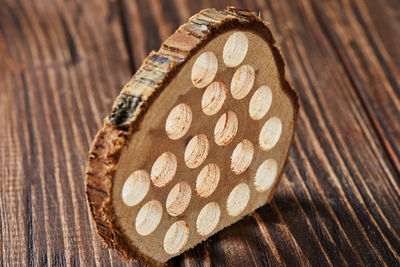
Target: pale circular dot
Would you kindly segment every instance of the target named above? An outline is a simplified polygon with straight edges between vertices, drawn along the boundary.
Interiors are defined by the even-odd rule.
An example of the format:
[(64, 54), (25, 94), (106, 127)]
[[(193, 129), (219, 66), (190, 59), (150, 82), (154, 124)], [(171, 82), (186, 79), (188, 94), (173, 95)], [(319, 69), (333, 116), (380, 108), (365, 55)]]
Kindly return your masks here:
[(273, 183), (277, 175), (278, 167), (277, 161), (274, 159), (267, 159), (261, 164), (257, 170), (255, 177), (254, 185), (257, 191), (263, 192), (269, 189)]
[(247, 96), (248, 92), (249, 93), (253, 86), (255, 78), (255, 72), (253, 67), (249, 65), (243, 65), (235, 72), (232, 78), (231, 85), (231, 93), (234, 99), (240, 100)]
[(165, 127), (166, 133), (169, 138), (173, 140), (176, 140), (182, 137), (186, 134), (190, 127), (192, 120), (192, 113), (191, 109), (187, 104), (181, 103), (174, 107), (169, 114), (166, 121)]
[(201, 209), (201, 210), (197, 218), (196, 223), (197, 232), (201, 235), (204, 236), (209, 234), (214, 230), (218, 223), (220, 218), (220, 212), (221, 214), (220, 208), (217, 202), (211, 202), (207, 204)]
[(162, 187), (168, 184), (173, 178), (175, 174), (177, 167), (177, 159), (175, 155), (171, 152), (165, 152), (159, 156), (154, 163), (151, 170), (151, 179), (153, 183), (156, 187)]
[(176, 254), (182, 250), (186, 244), (188, 240), (189, 236), (189, 228), (187, 224), (184, 220), (179, 220), (171, 225), (169, 229), (167, 231), (165, 235), (163, 245), (166, 252), (171, 255)]
[(227, 89), (225, 83), (221, 81), (216, 81), (214, 82), (213, 82), (208, 86), (204, 92), (202, 99), (201, 106), (202, 104), (202, 109), (205, 114), (210, 116), (216, 114), (222, 107), (225, 102), (227, 94)]
[(224, 46), (223, 53), (223, 59), (226, 66), (231, 67), (235, 67), (239, 65), (243, 61), (246, 56), (248, 49), (248, 39), (244, 33), (242, 32), (235, 32), (229, 37)]
[(142, 206), (142, 207), (139, 211), (136, 218), (135, 223), (136, 230), (140, 235), (145, 236), (150, 234), (156, 229), (160, 222), (162, 217), (162, 205), (159, 201), (155, 200), (151, 200)]
[(259, 88), (253, 95), (250, 101), (249, 108), (249, 113), (251, 118), (255, 120), (258, 120), (265, 116), (266, 112), (267, 113), (271, 106), (272, 102), (272, 93), (271, 89), (267, 86), (264, 85)]
[(252, 143), (249, 140), (245, 139), (243, 141), (238, 144), (237, 145), (234, 150), (231, 157), (231, 169), (234, 174), (240, 174), (246, 171), (247, 169), (250, 165), (252, 161), (254, 152), (254, 148)]
[(227, 210), (229, 215), (233, 217), (239, 215), (246, 207), (248, 203), (250, 196), (250, 190), (247, 184), (245, 183), (240, 183), (231, 191), (228, 197), (227, 202)]
[(262, 150), (267, 151), (273, 148), (279, 140), (280, 137), (282, 132), (282, 124), (281, 120), (277, 117), (272, 117), (265, 123), (260, 132), (259, 139), (259, 143)]
[(205, 87), (212, 82), (217, 72), (218, 68), (218, 62), (217, 58), (213, 52), (204, 52), (198, 57), (193, 65), (192, 69), (191, 78), (193, 85), (198, 88), (203, 88)]
[(124, 202), (127, 206), (132, 206), (136, 205), (142, 201), (147, 194), (149, 190), (150, 186), (150, 177), (148, 173), (144, 170), (137, 170), (130, 175), (125, 182), (122, 191), (122, 198)]
[(209, 148), (209, 144), (207, 136), (203, 134), (200, 134), (195, 136), (191, 139), (186, 147), (184, 155), (184, 160), (188, 168), (196, 168), (202, 164), (207, 157), (208, 156)]
[(211, 164), (208, 164), (202, 169), (197, 177), (196, 182), (196, 191), (199, 196), (203, 198), (207, 198), (208, 197), (214, 192), (217, 187), (219, 183), (220, 177), (220, 171), (219, 167), (215, 164), (213, 163), (209, 163)]
[(231, 111), (229, 111), (221, 115), (221, 116), (218, 120), (215, 127), (214, 132), (214, 138), (217, 145), (222, 146), (228, 145), (233, 139), (236, 135), (238, 130), (238, 118), (235, 112)]
[(186, 182), (179, 182), (173, 187), (168, 195), (166, 202), (166, 209), (168, 213), (172, 216), (177, 216), (183, 213), (189, 205), (191, 197), (191, 189), (190, 185)]

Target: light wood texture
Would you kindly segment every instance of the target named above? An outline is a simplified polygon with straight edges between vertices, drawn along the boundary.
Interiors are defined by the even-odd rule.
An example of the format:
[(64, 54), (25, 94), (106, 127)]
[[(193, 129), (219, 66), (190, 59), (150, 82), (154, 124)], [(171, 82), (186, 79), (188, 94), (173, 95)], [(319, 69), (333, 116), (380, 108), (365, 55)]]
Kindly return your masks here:
[(211, 240), (173, 260), (172, 265), (181, 266), (240, 265), (244, 266), (347, 265), (398, 266), (400, 252), (399, 125), (399, 74), (400, 68), (398, 2), (390, 0), (376, 1), (369, 0), (311, 1), (290, 0), (274, 1), (185, 1), (181, 0), (125, 1), (43, 1), (5, 0), (0, 2), (0, 117), (1, 247), (1, 264), (7, 266), (19, 265), (98, 266), (141, 266), (135, 262), (126, 262), (117, 252), (107, 249), (95, 232), (95, 227), (87, 211), (84, 190), (85, 163), (90, 143), (122, 86), (141, 63), (145, 56), (191, 15), (206, 7), (225, 8), (228, 4), (259, 11), (264, 19), (268, 20), (286, 59), (288, 76), (299, 92), (302, 104), (295, 139), (283, 179), (270, 206), (265, 206), (249, 217), (214, 236)]

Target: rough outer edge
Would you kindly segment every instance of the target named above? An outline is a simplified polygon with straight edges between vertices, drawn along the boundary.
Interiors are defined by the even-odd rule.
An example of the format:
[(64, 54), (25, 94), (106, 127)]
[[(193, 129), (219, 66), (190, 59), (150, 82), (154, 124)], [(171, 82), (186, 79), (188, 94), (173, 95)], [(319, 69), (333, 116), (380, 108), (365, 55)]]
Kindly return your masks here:
[[(294, 129), (299, 106), (297, 93), (285, 79), (284, 63), (271, 32), (263, 21), (253, 12), (232, 7), (228, 7), (225, 11), (218, 11), (214, 9), (204, 9), (192, 17), (162, 44), (158, 52), (151, 52), (142, 65), (123, 89), (114, 104), (111, 115), (104, 120), (104, 125), (95, 138), (89, 153), (86, 177), (86, 194), (91, 213), (96, 225), (98, 233), (109, 247), (119, 250), (127, 259), (138, 260), (145, 266), (165, 266), (166, 263), (159, 262), (141, 252), (137, 247), (133, 246), (118, 227), (111, 202), (112, 182), (121, 151), (125, 144), (129, 141), (129, 137), (135, 132), (148, 107), (156, 98), (192, 56), (216, 36), (232, 29), (241, 29), (254, 32), (268, 43), (273, 54), (280, 77), (281, 86), (290, 99), (294, 107)], [(274, 184), (267, 202), (271, 200), (281, 177), (281, 173), (279, 173), (278, 181)], [(289, 154), (287, 153), (285, 163)]]

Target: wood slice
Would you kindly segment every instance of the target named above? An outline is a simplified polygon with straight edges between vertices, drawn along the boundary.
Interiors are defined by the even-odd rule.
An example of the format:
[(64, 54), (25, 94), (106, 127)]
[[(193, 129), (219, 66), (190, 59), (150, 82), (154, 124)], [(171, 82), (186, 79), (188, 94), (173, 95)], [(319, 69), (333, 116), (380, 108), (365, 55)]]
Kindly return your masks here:
[(206, 9), (195, 15), (164, 42), (158, 52), (152, 52), (115, 101), (111, 115), (105, 119), (104, 126), (95, 138), (89, 157), (86, 192), (92, 215), (97, 225), (98, 233), (110, 247), (116, 248), (130, 259), (137, 259), (146, 265), (162, 265), (171, 258), (182, 253), (270, 201), (284, 166), (293, 136), (298, 105), (297, 95), (284, 78), (284, 63), (270, 31), (260, 18), (250, 11), (229, 8), (223, 11)]

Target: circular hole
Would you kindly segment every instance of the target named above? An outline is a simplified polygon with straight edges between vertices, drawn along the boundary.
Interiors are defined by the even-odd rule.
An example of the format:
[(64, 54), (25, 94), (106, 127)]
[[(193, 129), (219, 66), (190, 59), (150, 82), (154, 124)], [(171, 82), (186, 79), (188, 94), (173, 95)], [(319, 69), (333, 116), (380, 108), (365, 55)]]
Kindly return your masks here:
[(277, 175), (278, 167), (277, 161), (274, 159), (267, 159), (260, 165), (256, 172), (254, 185), (256, 189), (257, 190), (261, 192), (268, 190), (273, 183)]
[(231, 159), (231, 169), (234, 174), (240, 174), (246, 171), (252, 161), (254, 152), (254, 148), (252, 144), (249, 140), (245, 139), (236, 146), (232, 154)]
[(233, 217), (239, 215), (246, 207), (248, 203), (250, 196), (250, 190), (247, 184), (245, 183), (241, 183), (236, 186), (231, 192), (228, 197), (227, 202), (227, 210), (229, 215)]
[(233, 98), (239, 100), (244, 98), (249, 93), (253, 86), (255, 78), (255, 72), (252, 66), (248, 65), (243, 65), (245, 66), (240, 67), (234, 74), (232, 78), (231, 85), (231, 91)]
[(175, 174), (177, 167), (177, 160), (175, 155), (171, 152), (164, 152), (164, 153), (160, 155), (154, 163), (151, 170), (151, 179), (153, 183), (156, 187), (162, 187), (168, 184), (173, 178)]
[(265, 115), (268, 111), (270, 108), (272, 101), (272, 92), (270, 88), (264, 85), (265, 86), (262, 86), (255, 92), (250, 101), (249, 108), (249, 113), (251, 118), (255, 120), (258, 120), (265, 116)]
[(247, 53), (248, 47), (248, 40), (246, 36), (243, 32), (234, 32), (228, 39), (225, 44), (223, 51), (223, 59), (226, 66), (231, 67), (235, 67), (239, 65), (244, 59)]
[(211, 115), (210, 116), (215, 114), (220, 110), (224, 103), (226, 99), (226, 91), (227, 91), (225, 83), (221, 81), (215, 81), (208, 86), (205, 91), (202, 98), (202, 104), (201, 102), (203, 112), (207, 115)]
[(282, 129), (282, 124), (281, 120), (277, 117), (273, 117), (266, 122), (260, 132), (259, 139), (259, 143), (262, 150), (267, 151), (271, 149), (275, 146), (279, 139), (281, 135)]
[(159, 201), (155, 200), (153, 200), (148, 202), (144, 205), (142, 207), (139, 211), (136, 218), (135, 224), (136, 230), (140, 235), (145, 236), (150, 234), (156, 229), (160, 222), (162, 217), (162, 205)]
[(199, 196), (203, 198), (207, 198), (208, 197), (214, 192), (218, 185), (220, 178), (220, 171), (219, 167), (215, 164), (211, 163), (207, 165), (202, 169), (197, 177), (196, 184), (196, 191)]
[(205, 87), (212, 82), (217, 72), (218, 67), (218, 63), (217, 58), (213, 52), (204, 52), (198, 57), (193, 65), (192, 69), (191, 78), (193, 85), (198, 88), (203, 88)]
[(202, 164), (207, 157), (209, 150), (209, 143), (207, 138), (205, 134), (200, 134), (195, 136), (191, 139), (186, 147), (184, 157), (185, 162), (188, 168), (196, 168)]
[(186, 182), (179, 182), (173, 187), (168, 195), (166, 202), (166, 209), (168, 213), (172, 216), (177, 216), (183, 213), (189, 205), (191, 197), (191, 190), (190, 185)]
[(230, 143), (233, 139), (237, 133), (238, 129), (238, 118), (235, 112), (231, 111), (229, 111), (225, 113), (218, 119), (214, 131), (214, 136), (216, 144), (220, 146), (224, 146)]
[(201, 210), (197, 218), (196, 223), (197, 232), (201, 235), (204, 236), (209, 234), (214, 230), (218, 223), (220, 218), (220, 208), (217, 202), (211, 202), (207, 204), (201, 209)]
[(165, 127), (167, 135), (170, 139), (175, 140), (176, 140), (182, 137), (186, 134), (190, 127), (192, 119), (192, 112), (190, 108), (187, 104), (182, 103), (174, 107), (169, 114), (166, 121)]
[(171, 225), (169, 229), (167, 231), (164, 238), (164, 249), (169, 255), (175, 254), (179, 252), (183, 249), (187, 242), (189, 237), (189, 228), (186, 222), (182, 220), (179, 220)]
[(147, 194), (149, 190), (150, 186), (150, 178), (148, 173), (144, 170), (137, 170), (130, 175), (125, 182), (122, 191), (122, 198), (124, 202), (127, 206), (132, 206), (136, 205), (142, 201)]

